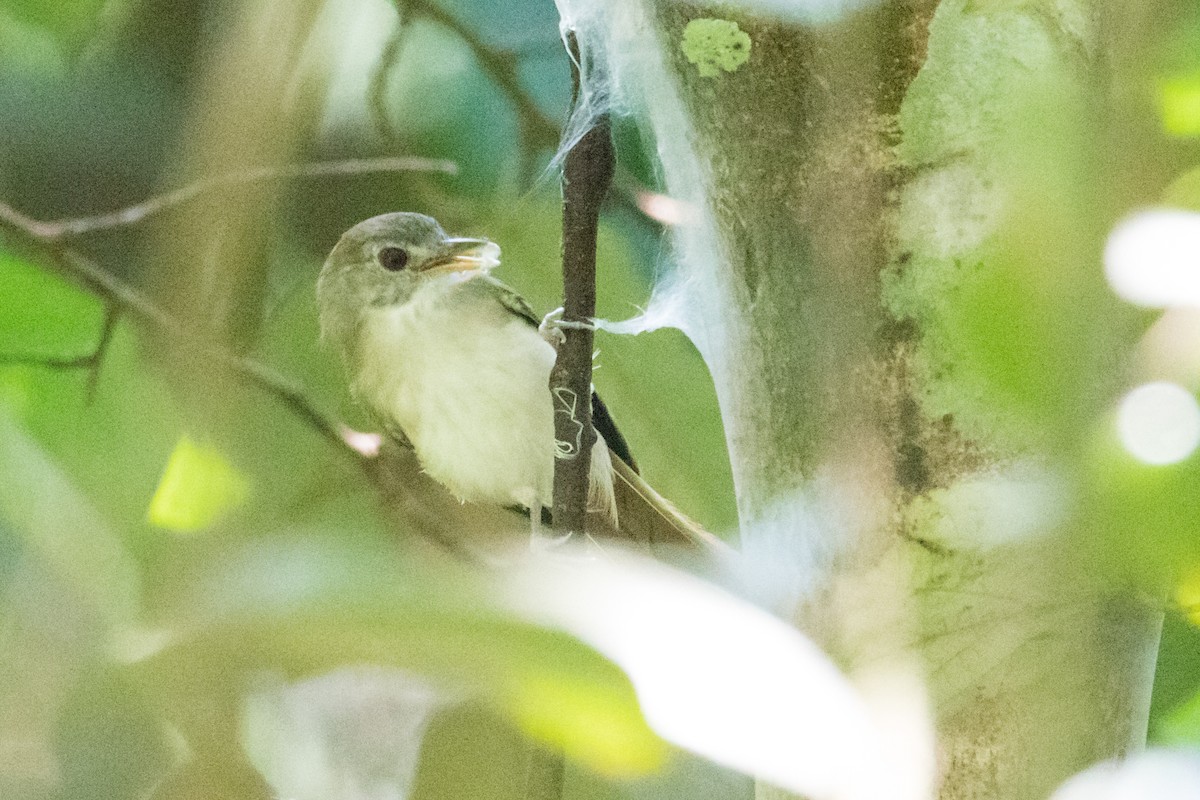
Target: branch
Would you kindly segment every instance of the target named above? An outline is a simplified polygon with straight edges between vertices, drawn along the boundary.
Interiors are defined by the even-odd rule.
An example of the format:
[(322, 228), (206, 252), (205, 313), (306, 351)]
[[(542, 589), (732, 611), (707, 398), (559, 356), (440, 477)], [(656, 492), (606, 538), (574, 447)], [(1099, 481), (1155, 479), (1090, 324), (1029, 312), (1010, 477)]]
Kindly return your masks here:
[(106, 308), (105, 316), (97, 343), (91, 352), (84, 355), (67, 358), (12, 354), (0, 354), (0, 365), (20, 365), (66, 371), (81, 369), (87, 369), (88, 373), (86, 388), (86, 397), (89, 404), (94, 400), (99, 378), (100, 369), (112, 338), (120, 313), (116, 307), (111, 305)]
[(42, 240), (52, 240), (136, 224), (157, 213), (192, 200), (202, 195), (219, 189), (280, 179), (351, 175), (374, 172), (416, 171), (455, 174), (458, 166), (452, 161), (414, 157), (383, 157), (362, 159), (347, 159), (280, 166), (250, 168), (197, 181), (180, 188), (150, 198), (136, 205), (98, 215), (53, 221), (38, 221), (8, 206), (0, 210), (0, 217)]
[[(95, 365), (102, 358), (118, 314), (124, 315), (164, 336), (171, 344), (216, 366), (274, 398), (345, 456), (358, 464), (396, 520), (401, 518), (390, 501), (395, 495), (392, 477), (382, 459), (367, 457), (351, 446), (344, 436), (342, 426), (319, 411), (296, 385), (266, 366), (236, 354), (205, 339), (202, 334), (177, 320), (136, 289), (109, 273), (84, 254), (63, 245), (56, 224), (35, 220), (0, 200), (0, 228), (15, 234), (29, 247), (47, 256), (60, 273), (77, 281), (108, 304), (109, 312), (99, 345), (93, 354), (76, 359), (16, 359), (24, 363), (34, 363), (53, 368), (76, 368)], [(426, 526), (411, 526), (454, 556), (470, 563), (478, 563), (478, 558), (442, 530)]]
[[(567, 324), (550, 381), (555, 413), (556, 458), (554, 480), (554, 526), (561, 532), (585, 533), (591, 447), (596, 439), (591, 417), (591, 392), (593, 333), (586, 325), (595, 315), (595, 292), (596, 252), (600, 207), (613, 178), (615, 159), (608, 117), (601, 113), (567, 154), (563, 166), (563, 240), (564, 320)], [(577, 101), (581, 79), (578, 46), (573, 31), (566, 39), (571, 57), (574, 94)]]

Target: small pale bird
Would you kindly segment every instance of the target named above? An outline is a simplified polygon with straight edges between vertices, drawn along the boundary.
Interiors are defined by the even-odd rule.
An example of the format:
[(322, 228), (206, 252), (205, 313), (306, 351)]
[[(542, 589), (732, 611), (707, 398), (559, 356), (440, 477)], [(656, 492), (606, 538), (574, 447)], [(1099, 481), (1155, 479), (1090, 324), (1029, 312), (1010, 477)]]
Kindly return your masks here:
[[(387, 213), (359, 223), (342, 236), (323, 266), (316, 288), (322, 338), (339, 350), (349, 373), (352, 391), (390, 436), (411, 443), (424, 471), (462, 501), (528, 508), (536, 537), (543, 509), (551, 506), (556, 447), (549, 376), (556, 357), (556, 330), (542, 323), (521, 295), (489, 274), (499, 263), (500, 247), (486, 239), (450, 238), (433, 218), (415, 213)], [(615, 530), (618, 526), (618, 507), (642, 528), (667, 527), (668, 535), (642, 529), (627, 535), (646, 541), (714, 541), (639, 479), (626, 445), (600, 400), (593, 394), (593, 423), (598, 432), (590, 467), (589, 511)]]

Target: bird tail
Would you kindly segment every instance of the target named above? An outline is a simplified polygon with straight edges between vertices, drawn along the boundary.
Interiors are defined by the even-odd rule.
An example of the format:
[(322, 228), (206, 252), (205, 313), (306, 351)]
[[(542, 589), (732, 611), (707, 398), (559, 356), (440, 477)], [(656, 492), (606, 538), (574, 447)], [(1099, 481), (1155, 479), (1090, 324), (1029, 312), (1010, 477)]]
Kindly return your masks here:
[(729, 556), (735, 552), (729, 546), (688, 517), (654, 489), (636, 472), (616, 455), (605, 452), (611, 463), (610, 471), (615, 508), (620, 520), (615, 532), (617, 536), (653, 546), (661, 544), (695, 548), (712, 555)]
[(610, 451), (603, 437), (597, 432), (597, 438), (591, 449), (590, 475), (587, 508), (589, 513), (598, 514), (614, 529), (619, 527), (618, 509), (614, 489), (614, 465), (621, 459), (610, 456)]

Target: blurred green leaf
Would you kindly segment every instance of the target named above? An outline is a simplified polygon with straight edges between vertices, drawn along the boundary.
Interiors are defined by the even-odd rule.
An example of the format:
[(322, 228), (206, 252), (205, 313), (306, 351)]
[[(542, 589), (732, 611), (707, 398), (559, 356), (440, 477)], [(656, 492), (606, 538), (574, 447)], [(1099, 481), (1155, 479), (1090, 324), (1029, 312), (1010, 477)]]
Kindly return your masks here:
[(665, 754), (665, 745), (645, 724), (629, 681), (616, 666), (570, 636), (534, 626), (487, 607), (481, 590), (449, 575), (413, 577), (381, 546), (340, 542), (325, 536), (291, 536), (214, 549), (196, 562), (195, 572), (159, 577), (171, 595), (157, 616), (158, 627), (147, 640), (168, 642), (164, 649), (132, 665), (134, 678), (159, 698), (159, 705), (200, 753), (231, 755), (242, 699), (257, 673), (272, 672), (294, 680), (356, 663), (395, 666), (423, 675), (449, 690), (477, 695), (535, 739), (558, 746), (571, 758), (605, 774), (638, 774), (658, 766)]
[(86, 355), (93, 350), (98, 339), (103, 317), (103, 306), (95, 297), (66, 282), (46, 269), (0, 251), (0, 358), (6, 355), (38, 358), (65, 358)]
[(18, 535), (26, 551), (48, 567), (104, 623), (115, 625), (132, 620), (139, 595), (139, 575), (121, 542), (89, 502), (72, 484), (68, 478), (0, 407), (0, 515)]
[(1193, 168), (1176, 178), (1164, 191), (1162, 197), (1162, 202), (1166, 205), (1193, 211), (1200, 211), (1200, 168)]
[(1181, 462), (1169, 465), (1150, 465), (1137, 460), (1125, 450), (1117, 440), (1114, 424), (1110, 422), (1100, 434), (1092, 458), (1085, 497), (1084, 528), (1090, 532), (1088, 546), (1096, 549), (1108, 573), (1142, 582), (1156, 589), (1174, 583), (1175, 577), (1200, 562), (1200, 506), (1193, 499), (1200, 496), (1200, 457), (1196, 454)]
[(1156, 738), (1159, 743), (1166, 745), (1200, 745), (1200, 692), (1179, 706), (1160, 720), (1156, 727)]
[(4, 11), (13, 18), (27, 24), (44, 28), (57, 38), (72, 46), (78, 46), (90, 31), (105, 4), (105, 0), (72, 0), (68, 2), (56, 2), (52, 0), (8, 0)]
[(1194, 567), (1186, 571), (1176, 586), (1175, 595), (1176, 602), (1190, 621), (1200, 628), (1200, 567)]
[(136, 555), (153, 540), (147, 536), (146, 509), (167, 458), (185, 425), (176, 398), (144, 350), (131, 322), (117, 323), (100, 370), (94, 396), (88, 397), (88, 369), (60, 370), (21, 365), (0, 369), (0, 400), (8, 405), (29, 435), (51, 457), (112, 523), (124, 546)]
[(190, 532), (206, 528), (230, 510), (244, 503), (249, 495), (249, 483), (246, 477), (235, 468), (217, 448), (197, 443), (185, 433), (180, 438), (168, 460), (147, 512), (148, 519), (153, 525), (175, 531)]
[(1188, 137), (1200, 135), (1200, 75), (1189, 77), (1181, 77), (1164, 80), (1159, 87), (1159, 102), (1164, 130), (1169, 134), (1180, 137)]
[(0, 73), (10, 70), (14, 72), (57, 77), (62, 74), (66, 66), (61, 47), (48, 30), (39, 26), (22, 22), (0, 8)]
[(160, 721), (145, 704), (136, 689), (108, 671), (99, 671), (77, 687), (60, 712), (56, 739), (61, 775), (61, 800), (90, 800), (101, 797), (117, 800), (140, 800), (161, 780), (174, 758)]
[(1157, 28), (1156, 52), (1148, 53), (1148, 65), (1154, 73), (1154, 84), (1147, 94), (1156, 97), (1162, 130), (1172, 136), (1188, 138), (1200, 135), (1200, 9), (1193, 4), (1186, 4), (1177, 8), (1172, 24)]

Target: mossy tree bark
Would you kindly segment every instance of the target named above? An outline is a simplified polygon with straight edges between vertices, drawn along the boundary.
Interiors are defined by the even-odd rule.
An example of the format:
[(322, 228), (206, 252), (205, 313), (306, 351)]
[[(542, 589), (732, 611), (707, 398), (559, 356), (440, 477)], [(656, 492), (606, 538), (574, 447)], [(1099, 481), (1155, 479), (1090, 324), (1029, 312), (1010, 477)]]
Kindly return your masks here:
[[(889, 664), (916, 663), (925, 677), (936, 722), (941, 800), (1045, 798), (1064, 778), (1098, 760), (1121, 755), (1143, 743), (1159, 621), (1155, 610), (1106, 587), (1077, 552), (1079, 525), (1045, 517), (1033, 521), (1004, 503), (1015, 483), (1036, 495), (1052, 483), (1042, 469), (1057, 457), (1053, 436), (1013, 435), (1000, 400), (979, 400), (969, 364), (956, 365), (954, 347), (944, 345), (962, 285), (986, 279), (993, 264), (983, 257), (961, 279), (954, 271), (992, 235), (985, 212), (992, 193), (1008, 191), (983, 137), (965, 144), (954, 137), (958, 122), (975, 131), (1001, 128), (994, 93), (1019, 96), (1018, 77), (1000, 77), (986, 87), (945, 77), (988, 48), (1029, 39), (1034, 50), (1011, 57), (1041, 59), (1061, 91), (1085, 94), (1096, 55), (1069, 3), (1035, 3), (997, 15), (976, 14), (960, 0), (894, 0), (820, 26), (757, 18), (718, 5), (641, 1), (616, 4), (604, 33), (611, 69), (657, 145), (667, 190), (696, 211), (675, 233), (688, 309), (681, 324), (706, 356), (720, 396), (735, 477), (744, 552), (777, 591), (772, 599), (853, 675)], [(708, 17), (732, 20), (751, 37), (751, 57), (732, 71), (703, 76), (680, 48), (689, 21)], [(951, 241), (922, 220), (922, 202), (956, 203), (928, 185), (943, 173), (951, 195), (964, 162), (970, 178), (961, 226), (980, 228)], [(971, 105), (982, 121), (959, 117)], [(760, 798), (785, 796), (763, 785)]]

